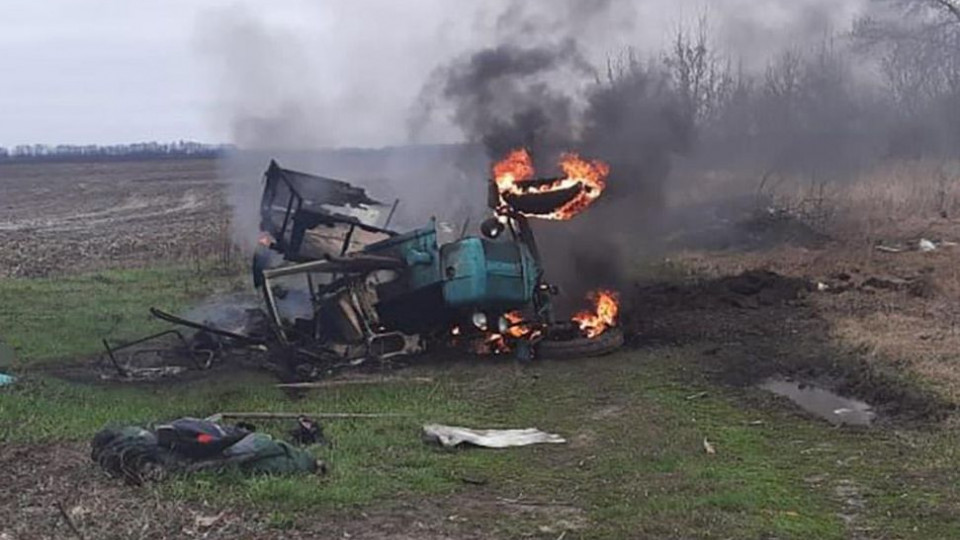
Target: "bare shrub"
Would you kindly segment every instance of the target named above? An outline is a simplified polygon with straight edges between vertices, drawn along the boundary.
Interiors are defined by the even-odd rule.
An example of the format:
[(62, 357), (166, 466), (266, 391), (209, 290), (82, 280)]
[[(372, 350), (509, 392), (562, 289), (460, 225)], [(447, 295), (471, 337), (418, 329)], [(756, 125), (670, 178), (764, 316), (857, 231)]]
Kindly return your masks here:
[(672, 83), (679, 97), (684, 112), (694, 124), (701, 127), (709, 125), (716, 120), (728, 102), (736, 87), (729, 59), (723, 57), (709, 42), (709, 28), (707, 18), (702, 15), (693, 31), (681, 27), (677, 30), (671, 47), (663, 57), (663, 62), (667, 69)]

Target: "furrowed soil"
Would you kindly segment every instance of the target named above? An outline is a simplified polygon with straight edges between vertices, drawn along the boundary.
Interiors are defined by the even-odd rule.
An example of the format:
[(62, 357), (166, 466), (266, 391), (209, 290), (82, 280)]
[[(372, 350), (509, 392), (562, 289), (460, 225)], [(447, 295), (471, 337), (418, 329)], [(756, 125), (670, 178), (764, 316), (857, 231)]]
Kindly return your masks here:
[[(63, 357), (64, 351), (87, 351), (91, 341), (61, 330), (62, 347), (46, 347), (39, 326), (13, 322), (45, 316), (30, 302), (0, 308), (0, 341), (23, 343), (16, 384), (0, 390), (0, 538), (604, 538), (960, 538), (960, 457), (955, 407), (960, 401), (960, 269), (960, 222), (930, 208), (910, 209), (911, 220), (881, 219), (865, 229), (832, 226), (764, 208), (726, 206), (717, 219), (679, 207), (663, 223), (681, 222), (651, 256), (638, 259), (621, 291), (627, 347), (610, 357), (529, 364), (459, 355), (423, 358), (389, 375), (400, 383), (347, 386), (293, 393), (274, 388), (271, 376), (232, 364), (162, 383), (132, 385), (98, 381), (95, 365)], [(104, 281), (164, 283), (144, 299), (143, 311), (183, 277), (184, 270), (125, 270), (204, 258), (229, 244), (228, 210), (214, 160), (0, 165), (0, 243), (15, 246), (0, 256), (0, 300), (30, 289), (66, 281), (83, 306), (107, 302)], [(186, 415), (203, 416), (230, 409), (323, 412), (397, 412), (402, 418), (327, 422), (325, 427), (333, 445), (312, 449), (331, 466), (326, 477), (282, 479), (202, 476), (172, 479), (161, 485), (131, 486), (107, 477), (88, 459), (88, 440), (104, 423), (148, 423)], [(509, 450), (440, 450), (422, 444), (417, 429), (427, 421), (481, 427), (536, 427), (563, 435), (567, 443)], [(795, 380), (867, 402), (877, 416), (871, 427), (837, 426), (757, 387), (774, 376)], [(179, 293), (178, 306), (217, 288), (215, 278)], [(267, 423), (264, 428), (281, 437), (288, 425)], [(935, 251), (919, 250), (921, 237), (935, 241)], [(121, 303), (127, 311), (138, 308), (134, 295)]]
[(229, 227), (222, 186), (217, 180), (217, 161), (213, 159), (181, 160), (27, 163), (0, 163), (0, 265), (0, 276), (37, 277), (110, 267), (154, 264), (158, 261), (208, 257), (223, 248), (224, 237), (229, 242)]

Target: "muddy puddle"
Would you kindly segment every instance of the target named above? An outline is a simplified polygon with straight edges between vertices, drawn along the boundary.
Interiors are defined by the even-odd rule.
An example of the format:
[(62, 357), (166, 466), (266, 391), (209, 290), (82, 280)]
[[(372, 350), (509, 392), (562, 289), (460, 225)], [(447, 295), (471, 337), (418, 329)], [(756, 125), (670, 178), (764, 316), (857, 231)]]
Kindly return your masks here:
[(766, 380), (758, 386), (762, 389), (786, 398), (805, 410), (836, 425), (869, 426), (875, 418), (876, 414), (870, 405), (864, 402), (850, 398), (846, 398), (824, 388), (801, 381), (793, 380), (779, 377)]

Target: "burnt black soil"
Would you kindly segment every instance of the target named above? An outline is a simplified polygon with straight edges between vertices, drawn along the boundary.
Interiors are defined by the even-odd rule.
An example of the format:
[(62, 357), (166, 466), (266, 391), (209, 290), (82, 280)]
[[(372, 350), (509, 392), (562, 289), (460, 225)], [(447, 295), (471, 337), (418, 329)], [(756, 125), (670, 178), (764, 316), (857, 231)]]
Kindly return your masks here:
[(180, 373), (153, 378), (134, 376), (130, 378), (122, 378), (105, 353), (78, 358), (45, 363), (18, 369), (17, 373), (23, 375), (51, 377), (72, 383), (102, 387), (140, 387), (144, 388), (172, 386), (209, 380), (217, 380), (240, 372), (257, 373), (275, 373), (267, 369), (263, 354), (257, 352), (240, 349), (226, 351), (217, 355), (209, 368), (198, 370), (188, 355), (178, 353), (174, 345), (170, 344), (170, 349), (155, 359), (144, 361), (129, 362), (130, 358), (127, 354), (119, 355), (120, 360), (126, 367), (130, 365), (148, 367), (178, 366), (186, 369)]
[(920, 423), (943, 420), (954, 407), (896, 373), (884, 371), (869, 363), (855, 351), (842, 348), (830, 340), (830, 324), (807, 299), (813, 292), (810, 282), (765, 271), (749, 271), (740, 275), (713, 279), (696, 279), (680, 283), (637, 284), (628, 297), (624, 324), (628, 331), (628, 343), (635, 347), (663, 347), (678, 346), (703, 348), (695, 367), (716, 382), (739, 387), (753, 386), (772, 376), (788, 376), (817, 382), (838, 393), (863, 400), (875, 407), (885, 422)]

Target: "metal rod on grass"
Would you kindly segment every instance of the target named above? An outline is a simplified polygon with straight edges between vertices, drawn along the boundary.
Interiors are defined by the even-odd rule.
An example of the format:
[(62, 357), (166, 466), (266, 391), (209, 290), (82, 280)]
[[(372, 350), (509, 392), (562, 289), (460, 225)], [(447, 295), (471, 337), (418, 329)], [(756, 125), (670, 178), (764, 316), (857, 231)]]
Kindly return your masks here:
[(306, 417), (318, 419), (363, 419), (386, 418), (399, 418), (410, 416), (406, 414), (386, 413), (299, 413), (245, 412), (226, 412), (214, 414), (206, 419), (215, 422), (228, 418), (237, 419), (296, 419), (302, 417)]
[(345, 386), (385, 384), (423, 384), (435, 382), (432, 378), (419, 377), (415, 378), (390, 378), (362, 379), (309, 382), (279, 384), (275, 385), (277, 388), (294, 389), (318, 389)]

